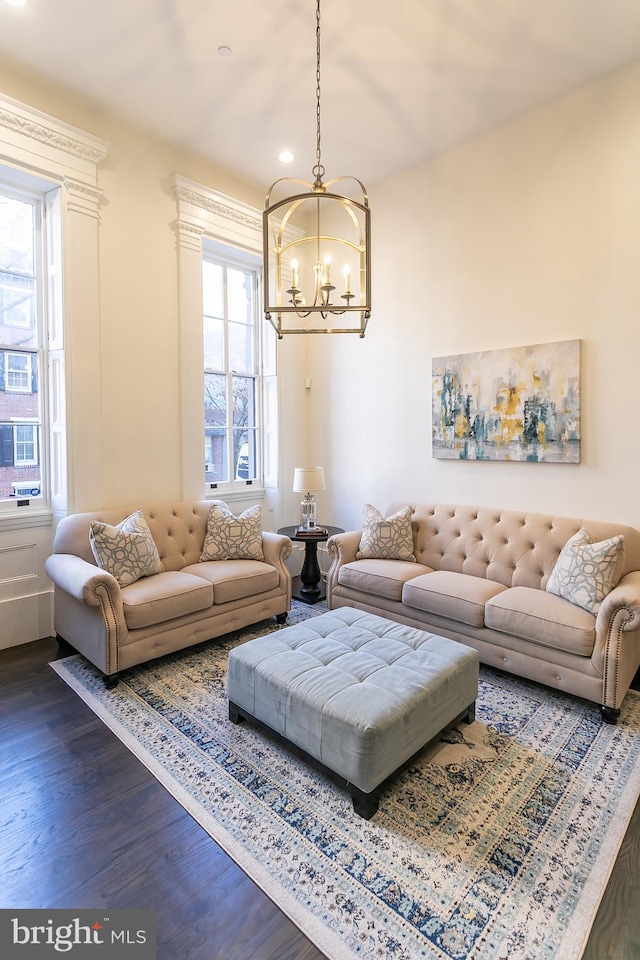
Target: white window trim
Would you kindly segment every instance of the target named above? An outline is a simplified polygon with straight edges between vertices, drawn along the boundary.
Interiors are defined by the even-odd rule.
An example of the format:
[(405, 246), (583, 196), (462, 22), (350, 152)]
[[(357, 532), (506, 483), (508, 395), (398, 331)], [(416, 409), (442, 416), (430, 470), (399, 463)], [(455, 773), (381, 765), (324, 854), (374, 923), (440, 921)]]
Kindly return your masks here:
[[(58, 517), (71, 510), (89, 509), (101, 489), (102, 452), (95, 423), (100, 421), (100, 358), (98, 221), (102, 192), (98, 186), (98, 167), (107, 155), (108, 145), (105, 141), (0, 93), (0, 165), (10, 169), (12, 182), (21, 182), (31, 188), (37, 179), (43, 191), (59, 188), (63, 249), (62, 261), (76, 268), (64, 272), (60, 288), (60, 305), (50, 310), (49, 341), (49, 441), (51, 449), (51, 507), (35, 507), (44, 517), (43, 522), (50, 522), (51, 508)], [(71, 337), (93, 368), (77, 372), (66, 368), (64, 351), (65, 341)], [(92, 437), (97, 437), (91, 449), (83, 448), (83, 457), (74, 458), (74, 437)], [(9, 516), (11, 524), (26, 524), (24, 509)], [(95, 383), (95, 389), (89, 394), (81, 389), (86, 381)]]
[[(262, 213), (255, 208), (176, 174), (173, 180), (173, 188), (177, 206), (176, 230), (179, 262), (178, 272), (181, 382), (182, 474), (183, 498), (200, 500), (203, 496), (203, 459), (204, 399), (202, 387), (204, 364), (202, 330), (203, 305), (202, 298), (202, 264), (205, 238), (209, 249), (220, 243), (232, 257), (234, 252), (241, 259), (243, 251), (254, 258), (262, 256)], [(264, 493), (264, 489), (255, 484), (248, 487), (235, 483), (224, 486), (224, 498), (231, 500), (245, 498), (249, 489), (253, 498)], [(220, 495), (221, 486), (208, 492), (213, 496)]]

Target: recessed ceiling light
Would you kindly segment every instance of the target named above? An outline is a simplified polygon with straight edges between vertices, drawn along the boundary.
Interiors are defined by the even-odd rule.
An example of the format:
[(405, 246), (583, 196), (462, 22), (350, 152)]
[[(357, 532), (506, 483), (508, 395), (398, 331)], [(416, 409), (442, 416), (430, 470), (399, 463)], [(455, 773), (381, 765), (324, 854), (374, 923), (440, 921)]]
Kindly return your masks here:
[(218, 54), (222, 57), (230, 57), (232, 54), (232, 50), (229, 46), (225, 45), (218, 46)]
[(288, 150), (282, 150), (279, 155), (279, 160), (283, 163), (288, 164), (294, 161), (294, 156), (292, 152)]

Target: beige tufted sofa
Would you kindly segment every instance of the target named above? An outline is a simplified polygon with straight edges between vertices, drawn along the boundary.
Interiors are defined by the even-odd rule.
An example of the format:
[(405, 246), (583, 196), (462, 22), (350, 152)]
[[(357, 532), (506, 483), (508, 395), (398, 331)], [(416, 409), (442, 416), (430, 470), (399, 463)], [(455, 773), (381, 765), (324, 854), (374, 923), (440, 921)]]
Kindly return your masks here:
[[(360, 530), (333, 536), (327, 543), (331, 561), (327, 577), (327, 599), (329, 610), (349, 605), (460, 641), (475, 648), (484, 663), (599, 703), (605, 720), (615, 723), (624, 697), (640, 665), (640, 530), (617, 524), (464, 505), (422, 504), (415, 506), (412, 521), (415, 562), (379, 559), (355, 559), (360, 541)], [(623, 533), (625, 540), (624, 567), (619, 582), (601, 604), (597, 616), (544, 589), (564, 543), (583, 526), (596, 542)], [(391, 504), (387, 517), (406, 504)]]
[[(56, 633), (102, 671), (111, 687), (116, 681), (121, 670), (273, 616), (283, 623), (291, 606), (291, 576), (284, 563), (293, 548), (289, 538), (265, 531), (262, 535), (264, 561), (236, 559), (200, 562), (212, 500), (174, 503), (156, 503), (66, 516), (57, 526), (52, 555), (46, 560), (46, 571), (54, 584), (54, 625)], [(99, 520), (115, 526), (137, 509), (142, 509), (158, 549), (164, 571), (121, 588), (114, 577), (96, 566), (89, 540), (90, 520)]]

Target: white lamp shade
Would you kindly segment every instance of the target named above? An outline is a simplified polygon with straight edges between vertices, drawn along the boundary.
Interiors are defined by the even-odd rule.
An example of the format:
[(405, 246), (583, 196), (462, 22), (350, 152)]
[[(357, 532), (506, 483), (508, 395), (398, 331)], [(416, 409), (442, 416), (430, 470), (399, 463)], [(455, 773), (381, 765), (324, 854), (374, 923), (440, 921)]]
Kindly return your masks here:
[(326, 490), (324, 468), (320, 466), (306, 466), (304, 467), (296, 467), (294, 471), (294, 476), (293, 491), (302, 493)]

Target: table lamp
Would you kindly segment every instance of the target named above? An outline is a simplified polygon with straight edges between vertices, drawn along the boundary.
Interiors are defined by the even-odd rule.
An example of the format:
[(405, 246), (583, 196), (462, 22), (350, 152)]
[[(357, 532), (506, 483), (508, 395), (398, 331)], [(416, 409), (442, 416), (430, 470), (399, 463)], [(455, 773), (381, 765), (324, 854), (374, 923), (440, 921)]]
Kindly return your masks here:
[(316, 529), (317, 511), (317, 503), (313, 495), (314, 491), (326, 490), (324, 471), (322, 466), (295, 467), (294, 476), (293, 491), (306, 494), (301, 502), (300, 524), (299, 531), (312, 531)]

